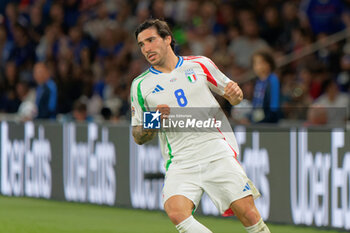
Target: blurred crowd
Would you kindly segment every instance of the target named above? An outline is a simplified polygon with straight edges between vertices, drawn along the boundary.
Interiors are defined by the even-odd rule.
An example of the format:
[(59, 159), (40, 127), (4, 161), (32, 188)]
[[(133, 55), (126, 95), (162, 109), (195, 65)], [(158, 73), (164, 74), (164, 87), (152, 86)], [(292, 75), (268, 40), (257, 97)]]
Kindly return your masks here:
[[(342, 120), (349, 119), (350, 67), (350, 41), (347, 37), (329, 45), (321, 46), (328, 40), (328, 36), (350, 27), (350, 0), (344, 0), (143, 0), (2, 0), (0, 4), (0, 113), (12, 114), (20, 120), (47, 119), (56, 119), (62, 121), (128, 121), (130, 117), (129, 91), (132, 80), (149, 67), (139, 50), (134, 35), (135, 28), (147, 18), (158, 18), (166, 20), (173, 31), (176, 42), (176, 54), (181, 55), (202, 55), (211, 58), (228, 77), (240, 84), (244, 92), (245, 99), (239, 106), (231, 108), (222, 98), (218, 97), (219, 102), (233, 121), (242, 124), (253, 122), (277, 122), (282, 119), (293, 120), (306, 120), (308, 124), (324, 124), (335, 119)], [(321, 47), (315, 52), (280, 67), (278, 62), (287, 54), (293, 53), (297, 55), (318, 40)], [(252, 70), (255, 75), (248, 75)]]

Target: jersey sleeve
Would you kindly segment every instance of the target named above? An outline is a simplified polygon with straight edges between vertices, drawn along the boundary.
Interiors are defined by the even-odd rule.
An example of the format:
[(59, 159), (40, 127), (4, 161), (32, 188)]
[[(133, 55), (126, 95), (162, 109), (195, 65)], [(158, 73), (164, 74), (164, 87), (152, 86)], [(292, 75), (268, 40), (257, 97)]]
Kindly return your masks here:
[(140, 101), (143, 100), (142, 94), (140, 89), (138, 86), (139, 81), (134, 81), (132, 84), (130, 93), (131, 105), (131, 125), (134, 126), (142, 125), (143, 123), (143, 112), (144, 112), (141, 106)]
[(230, 79), (218, 69), (214, 62), (209, 59), (209, 58), (204, 57), (196, 62), (200, 65), (207, 77), (207, 83), (210, 89), (214, 92), (220, 95), (224, 95), (224, 89), (226, 86), (230, 81)]

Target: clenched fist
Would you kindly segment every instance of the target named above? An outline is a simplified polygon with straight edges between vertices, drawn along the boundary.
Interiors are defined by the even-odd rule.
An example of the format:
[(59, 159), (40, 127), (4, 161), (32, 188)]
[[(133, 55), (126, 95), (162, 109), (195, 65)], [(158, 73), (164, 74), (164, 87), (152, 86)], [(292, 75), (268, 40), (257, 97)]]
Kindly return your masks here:
[(159, 111), (161, 114), (161, 120), (166, 119), (168, 119), (168, 117), (170, 113), (170, 108), (169, 106), (165, 104), (160, 104), (162, 105), (157, 105), (156, 110), (160, 110)]
[(233, 105), (236, 105), (240, 103), (242, 101), (243, 97), (243, 93), (241, 89), (236, 82), (230, 81), (226, 86), (224, 89), (225, 95), (224, 93), (224, 97)]

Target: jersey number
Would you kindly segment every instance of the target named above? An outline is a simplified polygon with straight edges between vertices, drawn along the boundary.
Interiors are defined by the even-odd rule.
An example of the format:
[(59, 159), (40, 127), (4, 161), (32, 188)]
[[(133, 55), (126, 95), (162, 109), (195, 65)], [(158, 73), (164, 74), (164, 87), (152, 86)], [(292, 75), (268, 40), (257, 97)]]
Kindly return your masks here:
[(188, 102), (184, 92), (183, 89), (177, 89), (174, 93), (177, 100), (178, 104), (180, 107), (184, 107), (186, 106)]

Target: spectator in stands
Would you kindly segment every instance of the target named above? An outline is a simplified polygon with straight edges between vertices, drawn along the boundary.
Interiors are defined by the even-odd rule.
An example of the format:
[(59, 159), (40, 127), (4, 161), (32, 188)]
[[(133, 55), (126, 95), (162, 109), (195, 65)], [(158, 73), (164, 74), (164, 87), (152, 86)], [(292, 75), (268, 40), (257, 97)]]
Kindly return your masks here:
[(262, 22), (262, 29), (261, 36), (271, 47), (275, 47), (277, 46), (279, 41), (275, 38), (279, 38), (282, 32), (282, 22), (279, 15), (278, 10), (276, 6), (270, 5), (265, 9)]
[(310, 106), (307, 113), (307, 121), (303, 124), (306, 126), (314, 126), (323, 125), (327, 124), (328, 120), (327, 112), (326, 107), (315, 104), (314, 104)]
[(8, 34), (8, 38), (11, 40), (13, 40), (14, 27), (15, 27), (18, 18), (19, 12), (18, 14), (18, 9), (17, 5), (13, 2), (9, 2), (6, 6), (5, 11), (5, 26)]
[(20, 25), (21, 24), (16, 24), (14, 27), (13, 36), (14, 34), (14, 47), (10, 55), (10, 59), (14, 61), (15, 61), (17, 67), (21, 70), (30, 70), (32, 67), (35, 60), (35, 46), (31, 41), (24, 26)]
[(321, 48), (316, 52), (317, 60), (319, 60), (326, 68), (328, 72), (339, 73), (340, 71), (340, 61), (342, 53), (340, 43), (332, 43), (331, 45), (327, 45), (328, 39), (328, 38), (327, 34), (323, 33), (319, 33), (317, 36), (317, 41), (319, 41)]
[(5, 77), (2, 83), (3, 87), (4, 90), (0, 93), (0, 111), (3, 111), (9, 113), (13, 113), (17, 112), (20, 102), (16, 92), (16, 86), (18, 82), (18, 73), (16, 69), (16, 64), (13, 62), (7, 62), (5, 66), (5, 71), (4, 75)]
[(69, 25), (66, 24), (64, 20), (65, 15), (64, 11), (63, 6), (60, 2), (55, 2), (51, 5), (49, 13), (49, 18), (48, 20), (49, 24), (53, 24), (56, 25), (66, 33), (67, 33)]
[(281, 116), (280, 111), (280, 85), (279, 80), (277, 76), (274, 72), (275, 67), (275, 63), (273, 58), (269, 52), (263, 51), (259, 51), (253, 54), (252, 61), (252, 66), (254, 71), (258, 78), (255, 84), (253, 99), (252, 103), (253, 105), (253, 110), (251, 120), (256, 123), (274, 123), (278, 122)]
[(108, 10), (107, 6), (105, 2), (102, 2), (98, 7), (96, 12), (97, 16), (96, 18), (88, 21), (84, 24), (84, 26), (83, 30), (88, 34), (94, 39), (96, 40), (105, 33), (106, 29), (113, 29), (117, 27), (118, 26), (116, 21), (110, 18), (110, 14)]
[(60, 33), (60, 27), (54, 24), (50, 25), (46, 26), (44, 34), (41, 38), (39, 43), (36, 48), (36, 56), (38, 61), (48, 61), (49, 59), (53, 59), (54, 55), (54, 48), (57, 47), (57, 43)]
[(29, 17), (30, 23), (28, 28), (28, 32), (30, 37), (36, 45), (37, 44), (39, 43), (41, 38), (44, 33), (45, 29), (45, 21), (43, 20), (43, 16), (41, 7), (37, 4), (38, 5), (33, 5), (30, 9)]
[(14, 45), (13, 41), (9, 40), (7, 34), (5, 26), (4, 26), (0, 24), (0, 68), (4, 68), (4, 66), (9, 59), (10, 55)]
[(263, 49), (267, 49), (268, 45), (263, 39), (259, 38), (259, 29), (257, 23), (255, 19), (249, 19), (240, 22), (242, 27), (243, 35), (232, 41), (230, 45), (229, 50), (234, 57), (235, 64), (240, 67), (246, 69), (250, 68), (252, 55), (257, 51)]
[(341, 30), (345, 27), (342, 21), (342, 15), (344, 6), (341, 0), (302, 0), (300, 4), (301, 12), (301, 19), (305, 27), (306, 26), (310, 26), (314, 34), (317, 35), (320, 33), (332, 34)]
[(92, 117), (88, 115), (87, 110), (87, 106), (83, 101), (79, 100), (76, 100), (73, 105), (73, 109), (72, 114), (74, 121), (79, 122), (91, 122), (93, 121)]
[(87, 40), (83, 38), (83, 32), (81, 27), (77, 26), (74, 27), (71, 27), (69, 30), (69, 39), (68, 41), (70, 50), (73, 52), (73, 59), (74, 63), (79, 64), (81, 63), (81, 54), (82, 50), (90, 46)]
[(343, 47), (343, 53), (340, 59), (340, 63), (341, 71), (337, 76), (337, 83), (339, 84), (341, 92), (342, 91), (348, 91), (350, 92), (350, 51), (350, 44), (348, 41)]
[[(130, 38), (136, 25), (151, 17), (164, 17), (172, 25), (177, 43), (176, 49), (179, 55), (199, 54), (209, 56), (230, 77), (241, 83), (246, 82), (254, 76), (244, 73), (250, 70), (251, 55), (259, 48), (270, 46), (275, 58), (293, 52), (297, 55), (306, 51), (305, 47), (320, 39), (328, 42), (329, 28), (333, 31), (339, 30), (343, 20), (346, 26), (350, 28), (350, 0), (344, 0), (347, 6), (341, 11), (345, 14), (337, 14), (341, 0), (238, 1), (208, 1), (192, 0), (178, 1), (174, 0), (164, 1), (91, 0), (87, 1), (72, 0), (66, 1), (43, 0), (33, 1), (17, 1), (1, 0), (3, 19), (0, 15), (0, 111), (13, 112), (22, 97), (15, 90), (18, 82), (26, 80), (33, 84), (32, 70), (35, 62), (44, 62), (58, 86), (58, 97), (61, 103), (68, 103), (64, 111), (58, 109), (71, 117), (72, 103), (78, 99), (86, 99), (88, 114), (98, 120), (102, 107), (106, 105), (103, 92), (110, 88), (111, 83), (107, 73), (117, 67), (123, 78), (114, 81), (111, 101), (107, 101), (111, 107), (111, 116), (104, 114), (112, 121), (115, 117), (126, 118), (130, 113), (125, 108), (131, 81), (148, 66), (144, 59), (139, 59), (137, 48)], [(312, 54), (297, 60), (288, 65), (289, 73), (278, 74), (284, 94), (288, 95), (288, 106), (307, 108), (313, 100), (321, 95), (321, 87), (326, 75), (336, 77), (342, 91), (350, 91), (350, 62), (349, 53), (344, 46), (342, 57), (337, 58), (341, 43), (322, 47)], [(5, 66), (16, 61), (16, 85), (10, 85), (5, 77)], [(69, 75), (64, 74), (61, 63), (73, 64), (69, 69)], [(314, 62), (324, 64), (325, 68), (304, 67)], [(306, 10), (303, 19), (298, 13), (299, 8)], [(288, 114), (289, 117), (307, 116), (303, 114)], [(320, 14), (320, 10), (329, 10), (328, 14)], [(276, 9), (283, 10), (278, 16)], [(8, 105), (9, 96), (13, 104)], [(80, 84), (72, 85), (72, 81)], [(330, 19), (336, 19), (333, 23)]]
[(312, 75), (308, 68), (302, 67), (299, 73), (297, 73), (292, 70), (286, 70), (282, 73), (280, 77), (281, 82), (281, 107), (283, 111), (283, 116), (286, 118), (296, 120), (305, 120), (307, 117), (307, 110), (311, 103), (312, 103), (312, 99), (310, 93), (310, 86), (312, 78)]
[(33, 72), (34, 78), (37, 84), (36, 93), (36, 104), (38, 111), (37, 119), (50, 119), (55, 118), (56, 114), (57, 102), (57, 88), (55, 83), (52, 79), (47, 66), (45, 63), (36, 63), (34, 67)]
[(309, 92), (310, 90), (310, 95), (314, 101), (316, 99), (322, 94), (323, 90), (324, 91), (322, 87), (324, 82), (325, 81), (329, 78), (329, 74), (325, 66), (318, 61), (311, 65), (311, 74), (312, 76), (310, 86)]
[(78, 20), (80, 16), (79, 6), (81, 1), (79, 0), (70, 0), (68, 1), (64, 1), (63, 5), (64, 13), (64, 21), (67, 25), (72, 26), (76, 25)]
[(73, 75), (73, 63), (68, 60), (64, 60), (62, 59), (58, 61), (57, 68), (57, 73), (55, 81), (58, 89), (57, 94), (57, 113), (61, 113), (66, 114), (72, 111), (73, 104), (81, 95), (83, 86), (81, 81)]
[(21, 103), (19, 107), (17, 112), (18, 116), (21, 121), (25, 121), (32, 120), (36, 117), (37, 113), (37, 107), (35, 103), (35, 90), (31, 88), (28, 82), (26, 81), (19, 81), (16, 87), (16, 91), (18, 96), (21, 101)]
[(343, 93), (340, 92), (336, 82), (332, 79), (327, 79), (323, 84), (322, 88), (324, 91), (322, 95), (314, 101), (315, 106), (316, 105), (322, 106), (326, 108), (328, 123), (342, 123), (346, 121), (349, 117), (350, 98), (349, 94)]
[(300, 28), (300, 20), (298, 16), (298, 9), (296, 4), (292, 1), (287, 1), (283, 3), (281, 17), (282, 28), (283, 30), (277, 39), (278, 42), (277, 49), (283, 50), (281, 51), (285, 52), (290, 52), (290, 46), (292, 35), (292, 31), (297, 28)]
[(120, 109), (123, 105), (123, 101), (120, 95), (121, 94), (120, 90), (120, 86), (122, 82), (122, 75), (119, 69), (112, 69), (107, 72), (106, 79), (106, 85), (105, 85), (103, 94), (104, 98), (104, 106), (109, 108), (112, 112), (113, 116), (119, 114)]

